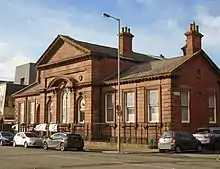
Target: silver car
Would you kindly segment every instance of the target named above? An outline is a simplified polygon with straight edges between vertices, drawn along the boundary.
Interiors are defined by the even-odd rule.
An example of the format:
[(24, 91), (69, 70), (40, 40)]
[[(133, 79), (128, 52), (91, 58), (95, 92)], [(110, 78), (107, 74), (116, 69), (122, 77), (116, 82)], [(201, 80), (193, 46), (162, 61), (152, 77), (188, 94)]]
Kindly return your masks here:
[(21, 132), (17, 133), (14, 137), (13, 141), (13, 145), (14, 147), (19, 146), (24, 146), (25, 148), (32, 147), (42, 147), (42, 143), (43, 139), (39, 137), (39, 136), (32, 132)]
[(207, 146), (214, 150), (217, 148), (219, 148), (220, 142), (220, 128), (218, 127), (211, 127), (207, 128), (201, 128), (197, 129), (195, 133), (193, 134), (195, 138), (196, 137), (201, 142), (203, 146)]

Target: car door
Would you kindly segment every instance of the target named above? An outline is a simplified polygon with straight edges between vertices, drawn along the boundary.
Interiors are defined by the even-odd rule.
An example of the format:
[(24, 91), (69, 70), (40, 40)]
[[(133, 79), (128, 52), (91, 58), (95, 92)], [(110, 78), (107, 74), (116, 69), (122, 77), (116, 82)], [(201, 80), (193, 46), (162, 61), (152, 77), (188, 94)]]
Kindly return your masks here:
[(178, 145), (184, 150), (188, 149), (188, 142), (184, 132), (175, 132), (176, 144)]
[(56, 148), (58, 143), (59, 135), (61, 134), (58, 133), (53, 134), (49, 139), (48, 137), (48, 146), (52, 148)]
[(54, 134), (49, 137), (48, 137), (47, 141), (48, 147), (53, 148), (55, 147), (55, 143), (53, 142), (55, 142), (54, 138), (56, 137), (56, 133)]
[(55, 140), (56, 144), (56, 148), (60, 148), (60, 144), (62, 141), (64, 137), (64, 134), (62, 133), (58, 133)]
[(188, 140), (188, 150), (193, 150), (197, 149), (198, 144), (198, 140), (190, 133), (186, 133), (186, 136)]
[(21, 133), (20, 136), (20, 138), (21, 142), (20, 140), (21, 144), (21, 145), (25, 145), (24, 144), (26, 137), (25, 133)]
[(23, 145), (22, 142), (23, 138), (22, 140), (21, 133), (17, 133), (17, 134), (14, 138), (14, 140), (17, 146), (18, 145)]
[(192, 138), (191, 134), (186, 132), (182, 132), (181, 135), (182, 135), (182, 139), (184, 144), (183, 145), (185, 150), (192, 150), (195, 145), (194, 146), (195, 142), (194, 141), (196, 140), (192, 140)]

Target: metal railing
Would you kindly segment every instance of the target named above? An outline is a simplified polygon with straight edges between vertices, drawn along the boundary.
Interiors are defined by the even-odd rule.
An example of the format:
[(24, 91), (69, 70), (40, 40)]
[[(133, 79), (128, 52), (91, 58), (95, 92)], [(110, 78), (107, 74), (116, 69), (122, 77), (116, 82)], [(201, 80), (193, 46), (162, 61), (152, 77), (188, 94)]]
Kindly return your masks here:
[[(112, 143), (116, 143), (117, 141), (117, 127), (118, 127), (116, 123), (77, 123), (79, 124), (74, 123), (71, 123), (67, 124), (58, 124), (57, 128), (57, 132), (71, 132), (80, 134), (84, 139), (86, 141), (108, 142)], [(122, 143), (133, 144), (155, 144), (157, 141), (162, 132), (168, 130), (170, 126), (170, 123), (122, 123), (120, 130), (121, 132), (121, 141)], [(42, 132), (38, 132), (34, 130), (34, 129), (37, 124), (20, 124), (19, 127), (19, 131), (30, 131), (35, 132), (40, 135), (43, 136), (49, 135), (55, 133), (49, 131), (49, 124), (47, 124), (46, 131)]]

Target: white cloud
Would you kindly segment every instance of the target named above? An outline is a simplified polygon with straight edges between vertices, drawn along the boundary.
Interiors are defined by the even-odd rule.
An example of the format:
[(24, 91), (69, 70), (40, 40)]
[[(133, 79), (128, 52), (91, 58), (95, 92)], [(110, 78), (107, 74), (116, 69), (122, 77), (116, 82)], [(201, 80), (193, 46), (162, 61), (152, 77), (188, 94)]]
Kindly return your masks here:
[[(199, 6), (196, 8), (197, 12), (196, 18), (200, 23), (200, 29), (204, 36), (203, 43), (204, 41), (204, 47), (207, 48), (208, 51), (211, 51), (211, 53), (220, 53), (220, 47), (219, 49), (220, 39), (220, 15), (213, 16), (209, 13), (207, 8), (203, 6)], [(217, 60), (220, 60), (216, 58), (214, 58)]]

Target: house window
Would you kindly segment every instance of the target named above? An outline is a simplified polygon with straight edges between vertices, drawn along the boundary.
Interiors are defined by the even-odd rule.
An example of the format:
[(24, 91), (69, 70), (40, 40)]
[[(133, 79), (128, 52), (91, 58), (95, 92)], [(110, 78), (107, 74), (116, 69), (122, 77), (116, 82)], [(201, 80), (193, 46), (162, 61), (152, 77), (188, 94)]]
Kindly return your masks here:
[(20, 103), (19, 106), (20, 119), (20, 123), (24, 123), (24, 103)]
[(212, 123), (216, 123), (216, 94), (211, 94), (209, 97), (209, 122)]
[(68, 95), (69, 93), (67, 89), (66, 88), (62, 91), (61, 96), (61, 100), (60, 105), (61, 103), (60, 109), (61, 107), (60, 116), (60, 122), (63, 123), (68, 123), (68, 99), (69, 99)]
[(135, 93), (133, 92), (126, 92), (125, 95), (125, 118), (126, 122), (135, 122)]
[(25, 81), (25, 77), (21, 77), (20, 80), (20, 84), (23, 85), (24, 85)]
[(114, 111), (113, 104), (114, 106), (113, 102), (114, 104), (113, 95), (112, 93), (109, 93), (105, 95), (105, 121), (108, 122), (113, 122), (114, 120)]
[(83, 97), (79, 99), (78, 102), (78, 122), (80, 123), (84, 123), (85, 119), (85, 100)]
[(48, 119), (48, 123), (51, 123), (52, 121), (52, 111), (53, 103), (54, 102), (50, 101), (49, 100), (47, 110), (48, 114), (47, 115)]
[(148, 93), (148, 121), (151, 122), (159, 122), (159, 111), (158, 107), (159, 103), (158, 94), (158, 90), (149, 90)]
[(189, 105), (190, 101), (189, 103), (190, 98), (189, 91), (181, 91), (181, 119), (182, 123), (189, 123), (190, 121), (190, 112)]
[(30, 107), (30, 123), (34, 123), (35, 117), (35, 102), (31, 102), (29, 103)]

